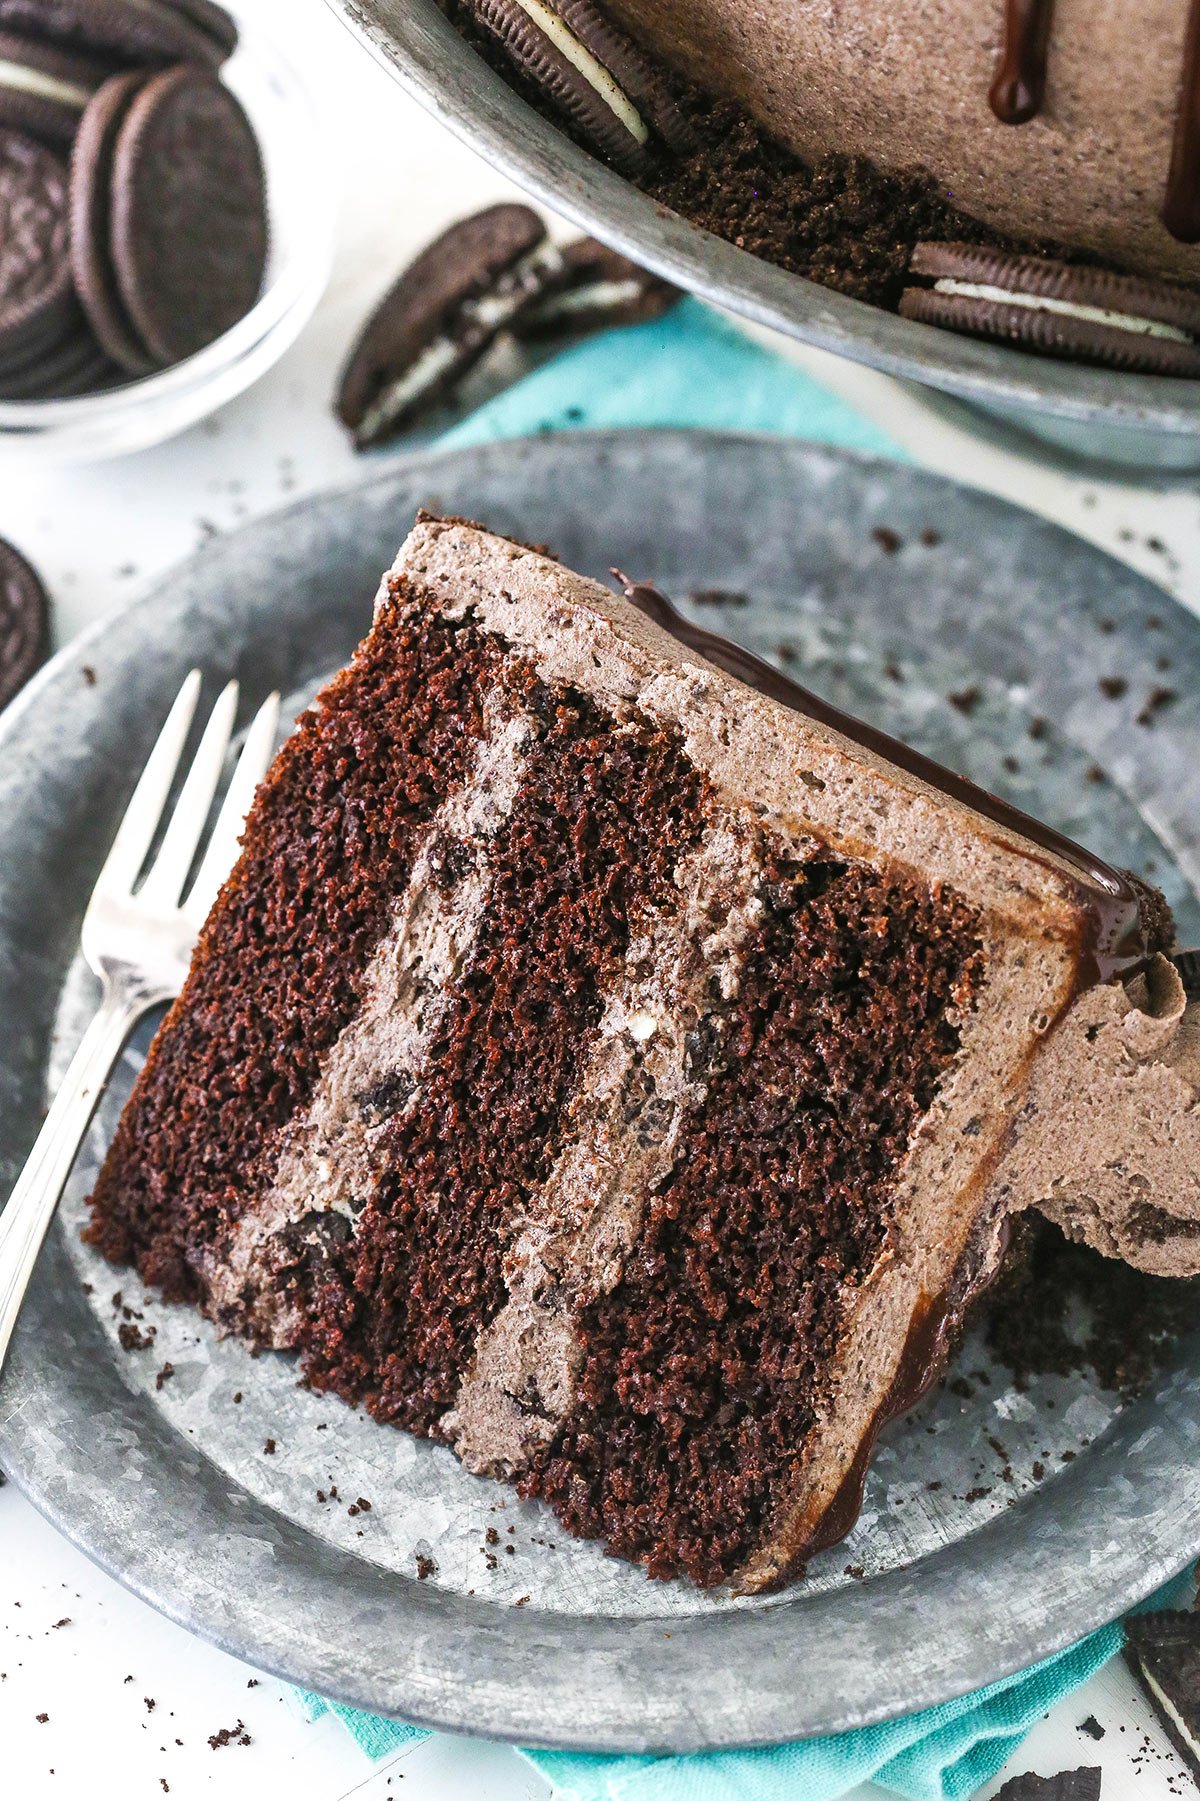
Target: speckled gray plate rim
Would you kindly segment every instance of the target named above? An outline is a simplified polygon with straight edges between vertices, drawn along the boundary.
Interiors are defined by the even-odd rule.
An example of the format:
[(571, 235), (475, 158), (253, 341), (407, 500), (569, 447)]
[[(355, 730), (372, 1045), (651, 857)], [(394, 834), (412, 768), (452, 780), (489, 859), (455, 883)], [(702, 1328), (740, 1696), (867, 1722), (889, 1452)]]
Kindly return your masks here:
[(813, 345), (993, 409), (1036, 429), (1038, 418), (1099, 427), (1098, 434), (1072, 433), (1069, 442), (1076, 453), (1120, 461), (1192, 466), (1200, 459), (1200, 382), (1097, 369), (1034, 356), (917, 323), (799, 278), (703, 230), (651, 199), (598, 159), (585, 152), (517, 95), (454, 29), (433, 0), (328, 0), (361, 40), (439, 121), (542, 202), (580, 227), (693, 293)]
[[(1150, 1592), (1200, 1548), (1200, 1349), (1189, 1343), (1147, 1396), (1127, 1408), (1084, 1378), (1043, 1377), (1019, 1393), (976, 1336), (959, 1353), (957, 1381), (889, 1431), (877, 1454), (859, 1527), (787, 1594), (745, 1601), (661, 1582), (564, 1535), (548, 1513), (462, 1471), (447, 1450), (418, 1442), (299, 1387), (294, 1362), (217, 1339), (190, 1310), (165, 1307), (79, 1244), (84, 1197), (145, 1043), (143, 1033), (117, 1073), (43, 1256), (0, 1390), (0, 1461), (41, 1510), (104, 1567), (167, 1614), (260, 1667), (347, 1702), (436, 1727), (546, 1745), (634, 1751), (749, 1745), (848, 1728), (949, 1698), (1057, 1650)], [(367, 625), (377, 578), (421, 505), (483, 519), (600, 577), (615, 563), (678, 594), (719, 587), (750, 597), (744, 605), (704, 606), (704, 617), (805, 675), (813, 686), (1162, 882), (1190, 939), (1200, 942), (1200, 625), (1147, 582), (1063, 531), (922, 472), (795, 442), (690, 433), (577, 434), (395, 459), (344, 493), (312, 499), (207, 547), (147, 598), (65, 650), (0, 721), (0, 1193), (6, 1193), (92, 997), (75, 952), (85, 898), (148, 745), (185, 669), (199, 664), (211, 685), (237, 674), (247, 710), (273, 685), (301, 699), (349, 653)], [(154, 1342), (126, 1353), (117, 1336), (124, 1322)], [(1177, 693), (1137, 724), (1150, 691), (1170, 685)], [(1118, 672), (1129, 687), (1108, 700), (1097, 683)]]

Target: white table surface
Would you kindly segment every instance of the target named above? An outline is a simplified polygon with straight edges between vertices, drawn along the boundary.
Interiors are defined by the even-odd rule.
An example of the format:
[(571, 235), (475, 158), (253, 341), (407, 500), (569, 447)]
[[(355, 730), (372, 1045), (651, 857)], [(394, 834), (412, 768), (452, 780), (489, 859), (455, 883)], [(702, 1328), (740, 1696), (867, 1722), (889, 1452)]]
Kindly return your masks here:
[[(353, 42), (319, 0), (242, 0), (243, 10), (286, 22), (293, 52), (319, 84), (342, 188), (340, 248), (334, 280), (316, 319), (281, 366), (248, 395), (171, 445), (120, 462), (57, 472), (0, 469), (0, 528), (41, 567), (55, 598), (58, 641), (132, 598), (208, 537), (311, 491), (352, 479), (358, 465), (329, 413), (329, 396), (338, 362), (367, 306), (409, 256), (442, 224), (512, 190), (411, 103)], [(380, 1766), (371, 1766), (331, 1717), (312, 1725), (299, 1718), (282, 1686), (193, 1638), (131, 1597), (49, 1528), (10, 1484), (0, 1490), (0, 1798), (29, 1801), (53, 1797), (220, 1797), (229, 1801), (287, 1794), (288, 1800), (520, 1801), (548, 1794), (547, 1785), (509, 1749), (441, 1737), (409, 1748)], [(902, 385), (821, 355), (789, 349), (807, 368), (880, 421), (924, 463), (1020, 501), (1121, 556), (1188, 604), (1200, 608), (1200, 495), (1194, 482), (1145, 487), (1082, 474), (965, 430), (950, 408), (933, 409)], [(1117, 1664), (1059, 1707), (1034, 1733), (1006, 1772), (1103, 1765), (1106, 1801), (1166, 1801), (1189, 1785), (1123, 1666)], [(239, 1721), (251, 1741), (212, 1750), (207, 1739)], [(1099, 1743), (1077, 1730), (1090, 1714), (1106, 1729)]]

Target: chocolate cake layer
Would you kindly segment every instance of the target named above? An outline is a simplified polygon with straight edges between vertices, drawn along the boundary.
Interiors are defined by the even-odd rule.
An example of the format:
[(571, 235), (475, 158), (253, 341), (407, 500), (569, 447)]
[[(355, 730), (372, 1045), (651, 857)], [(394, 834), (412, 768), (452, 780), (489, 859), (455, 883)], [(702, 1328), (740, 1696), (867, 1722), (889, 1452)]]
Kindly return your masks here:
[[(651, 1571), (758, 1589), (781, 1581), (813, 1545), (849, 1528), (875, 1432), (932, 1377), (960, 1311), (999, 1264), (1012, 1212), (1042, 1203), (1078, 1235), (1156, 1269), (1200, 1269), (1200, 1074), (1189, 1061), (1194, 1023), (1152, 917), (1121, 878), (925, 765), (821, 716), (730, 651), (683, 643), (632, 605), (536, 554), (456, 521), (419, 523), (380, 593), (373, 630), (352, 664), (316, 701), (258, 795), (240, 863), (207, 924), (187, 989), (160, 1032), (98, 1183), (90, 1235), (107, 1253), (256, 1343), (300, 1351), (307, 1379), (409, 1429), (451, 1442), (470, 1468), (505, 1476)], [(1091, 1112), (1092, 1139), (1072, 1141), (1069, 1184), (1051, 1110)]]

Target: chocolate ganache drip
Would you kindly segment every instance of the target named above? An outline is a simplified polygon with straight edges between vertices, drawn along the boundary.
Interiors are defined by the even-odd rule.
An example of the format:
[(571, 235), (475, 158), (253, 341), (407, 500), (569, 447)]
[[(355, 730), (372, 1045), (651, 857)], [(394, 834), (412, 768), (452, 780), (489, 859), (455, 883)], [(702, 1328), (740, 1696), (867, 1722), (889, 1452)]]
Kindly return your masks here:
[(1049, 39), (1054, 0), (1004, 0), (1005, 10), (1002, 44), (989, 94), (992, 111), (1003, 124), (1016, 125), (1027, 122), (1040, 112), (1044, 100)]
[(1091, 928), (1079, 979), (1081, 987), (1129, 977), (1148, 961), (1148, 945), (1139, 891), (1132, 879), (1070, 840), (987, 791), (885, 733), (841, 711), (733, 641), (690, 622), (656, 587), (631, 583), (614, 571), (624, 586), (626, 599), (679, 642), (722, 670), (779, 703), (819, 723), (1052, 856), (1075, 873)]
[(1200, 0), (1192, 0), (1185, 43), (1184, 66), (1162, 219), (1166, 228), (1177, 241), (1188, 243), (1200, 242)]

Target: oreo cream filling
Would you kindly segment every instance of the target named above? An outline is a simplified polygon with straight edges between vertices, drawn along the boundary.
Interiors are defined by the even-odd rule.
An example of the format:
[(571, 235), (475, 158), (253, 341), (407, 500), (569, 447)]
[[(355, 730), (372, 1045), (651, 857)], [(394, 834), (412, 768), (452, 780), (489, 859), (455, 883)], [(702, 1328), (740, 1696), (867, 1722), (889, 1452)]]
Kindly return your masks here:
[(91, 99), (91, 90), (83, 86), (55, 76), (29, 65), (6, 59), (0, 59), (0, 87), (26, 93), (32, 96), (82, 111)]
[(1172, 1724), (1183, 1742), (1196, 1757), (1200, 1760), (1200, 1743), (1191, 1724), (1185, 1718), (1147, 1667), (1144, 1660), (1138, 1659), (1141, 1678), (1163, 1713)]
[(595, 311), (608, 312), (637, 304), (644, 291), (643, 284), (633, 277), (625, 280), (600, 280), (550, 296), (529, 310), (528, 321), (531, 325), (541, 325)]
[(520, 6), (537, 28), (596, 92), (640, 147), (649, 142), (649, 128), (627, 96), (603, 65), (570, 29), (562, 18), (541, 0), (517, 0)]
[(556, 246), (545, 241), (506, 270), (485, 292), (464, 302), (455, 314), (452, 329), (431, 341), (399, 378), (388, 384), (364, 414), (355, 436), (361, 442), (370, 442), (394, 425), (409, 409), (461, 365), (480, 353), (496, 335), (510, 325), (547, 282), (561, 275), (564, 260)]
[(944, 277), (934, 282), (933, 291), (948, 296), (1010, 306), (1018, 306), (1034, 312), (1043, 312), (1152, 338), (1190, 345), (1196, 341), (1191, 334), (1176, 326), (1117, 311), (1051, 296), (1033, 295), (991, 284)]

